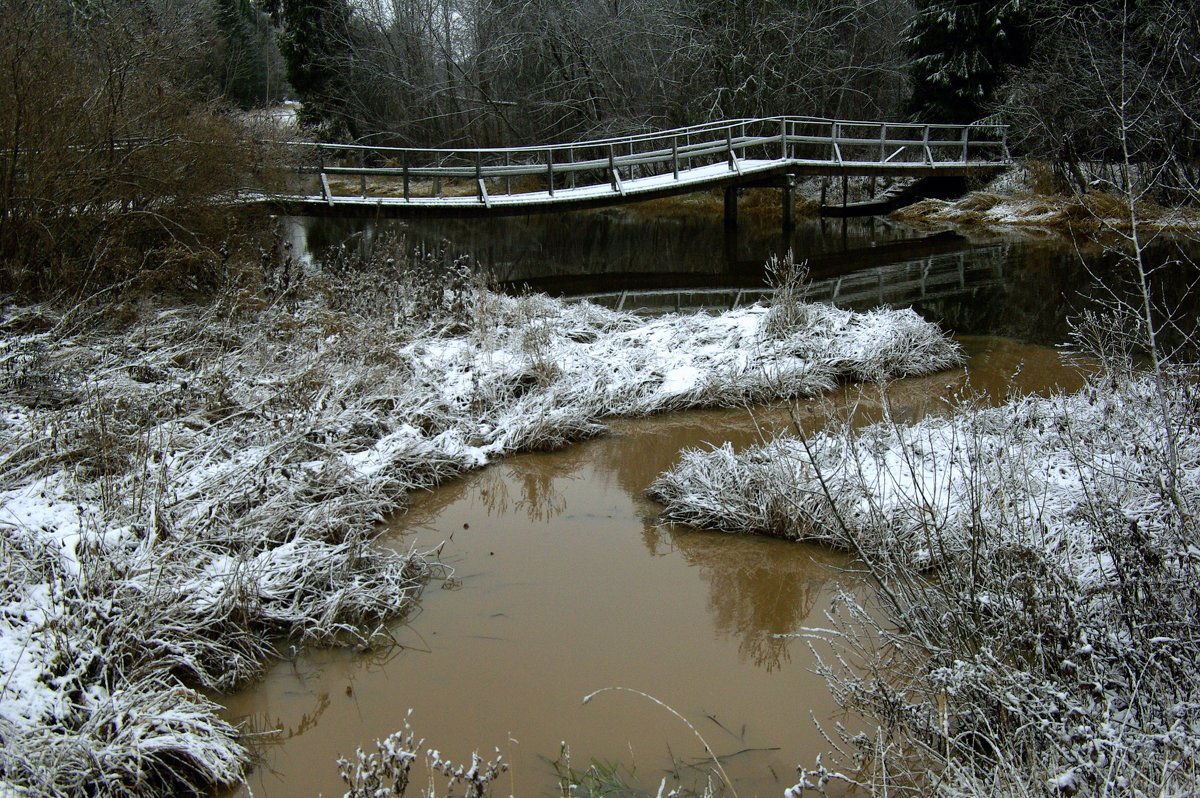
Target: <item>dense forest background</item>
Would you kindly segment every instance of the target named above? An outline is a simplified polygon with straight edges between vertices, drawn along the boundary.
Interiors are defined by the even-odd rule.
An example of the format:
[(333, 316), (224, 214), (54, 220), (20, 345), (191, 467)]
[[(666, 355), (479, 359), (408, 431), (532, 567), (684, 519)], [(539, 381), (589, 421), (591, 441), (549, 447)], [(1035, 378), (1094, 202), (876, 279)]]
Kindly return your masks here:
[(963, 122), (993, 119), (1010, 123), (1014, 154), (1047, 162), (1061, 189), (1088, 190), (1095, 177), (1088, 163), (1125, 161), (1140, 164), (1140, 177), (1161, 202), (1194, 198), (1200, 152), (1200, 14), (1193, 0), (1007, 0), (998, 3), (957, 0), (0, 0), (0, 254), (6, 276), (21, 267), (43, 275), (48, 259), (99, 265), (165, 256), (152, 242), (169, 237), (174, 257), (184, 260), (205, 249), (199, 229), (214, 196), (244, 185), (261, 185), (272, 156), (237, 112), (298, 98), (306, 134), (323, 139), (414, 146), (489, 146), (578, 139), (743, 116), (791, 114), (845, 118)]

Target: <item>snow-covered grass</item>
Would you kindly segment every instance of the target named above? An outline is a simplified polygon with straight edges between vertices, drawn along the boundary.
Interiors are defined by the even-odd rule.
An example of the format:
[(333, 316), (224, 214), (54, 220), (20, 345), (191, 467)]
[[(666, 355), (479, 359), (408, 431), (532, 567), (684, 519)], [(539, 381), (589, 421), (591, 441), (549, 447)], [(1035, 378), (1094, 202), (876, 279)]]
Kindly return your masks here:
[(403, 506), (406, 495), (518, 450), (553, 447), (603, 432), (602, 418), (818, 393), (838, 381), (934, 371), (959, 361), (957, 346), (911, 312), (882, 310), (863, 314), (800, 304), (794, 295), (775, 308), (752, 307), (718, 316), (669, 316), (649, 320), (540, 296), (506, 297), (482, 289), (467, 268), (400, 256), (364, 264), (334, 257), (322, 271), (273, 293), (233, 289), (205, 304), (128, 303), (118, 306), (5, 306), (0, 326), (0, 789), (42, 795), (135, 795), (200, 791), (237, 780), (247, 753), (199, 690), (224, 690), (253, 679), (280, 644), (387, 644), (383, 621), (411, 607), (433, 566), (419, 554), (386, 552), (373, 544), (377, 522)]
[[(1053, 229), (1078, 229), (1087, 230), (1128, 228), (1130, 224), (1127, 213), (1120, 207), (1118, 198), (1108, 193), (1097, 191), (1075, 197), (1053, 196), (1008, 196), (987, 192), (974, 192), (956, 201), (933, 199), (924, 200), (894, 212), (893, 218), (908, 221), (928, 221), (963, 225), (1010, 226)], [(1200, 227), (1200, 211), (1186, 208), (1167, 209), (1148, 203), (1139, 206), (1140, 221), (1147, 229), (1164, 230), (1194, 230)]]
[[(829, 630), (811, 632), (836, 644), (824, 673), (842, 704), (878, 720), (881, 733), (852, 739), (839, 778), (862, 783), (877, 794), (1006, 795), (1194, 794), (1200, 782), (1200, 540), (1195, 517), (1200, 504), (1200, 396), (1194, 374), (1178, 373), (1162, 384), (1126, 373), (1102, 375), (1076, 395), (1016, 399), (996, 408), (969, 406), (910, 425), (886, 421), (857, 431), (843, 425), (811, 436), (782, 437), (737, 454), (726, 447), (689, 453), (652, 488), (671, 518), (707, 527), (823, 541), (855, 552), (878, 582), (882, 612), (868, 612), (846, 597)], [(810, 787), (833, 775), (820, 768), (805, 775)]]
[[(893, 212), (892, 217), (900, 220), (969, 226), (1046, 229), (1059, 231), (1072, 230), (1087, 232), (1128, 230), (1133, 223), (1127, 198), (1111, 180), (1111, 168), (1106, 171), (1103, 165), (1084, 165), (1086, 173), (1095, 177), (1088, 192), (1063, 192), (1049, 177), (1050, 169), (1046, 164), (1031, 163), (1013, 168), (993, 180), (982, 190), (972, 192), (956, 200), (926, 199)], [(1200, 228), (1200, 211), (1193, 207), (1166, 208), (1154, 203), (1148, 194), (1136, 202), (1137, 223), (1147, 230), (1195, 231)]]

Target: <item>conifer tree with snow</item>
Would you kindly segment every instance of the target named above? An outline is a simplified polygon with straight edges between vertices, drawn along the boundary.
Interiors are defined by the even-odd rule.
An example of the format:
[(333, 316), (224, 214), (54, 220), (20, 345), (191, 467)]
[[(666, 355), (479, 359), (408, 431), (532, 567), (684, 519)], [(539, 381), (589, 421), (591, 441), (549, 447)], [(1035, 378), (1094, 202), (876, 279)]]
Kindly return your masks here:
[(324, 128), (326, 135), (340, 138), (350, 133), (350, 121), (338, 86), (349, 50), (351, 11), (349, 0), (283, 0), (277, 6), (284, 30), (279, 37), (279, 47), (285, 62), (288, 80), (302, 101), (300, 120), (302, 124)]
[(1010, 67), (1023, 65), (1028, 59), (1030, 48), (1030, 0), (1006, 0), (997, 3), (966, 0), (917, 0), (915, 14), (906, 30), (906, 50), (911, 58), (910, 75), (912, 82), (910, 110), (916, 117), (928, 122), (965, 123), (976, 121), (985, 114)]
[(250, 0), (215, 0), (213, 8), (219, 36), (217, 40), (217, 76), (223, 96), (243, 108), (265, 105), (283, 99), (283, 72), (274, 29), (270, 17)]

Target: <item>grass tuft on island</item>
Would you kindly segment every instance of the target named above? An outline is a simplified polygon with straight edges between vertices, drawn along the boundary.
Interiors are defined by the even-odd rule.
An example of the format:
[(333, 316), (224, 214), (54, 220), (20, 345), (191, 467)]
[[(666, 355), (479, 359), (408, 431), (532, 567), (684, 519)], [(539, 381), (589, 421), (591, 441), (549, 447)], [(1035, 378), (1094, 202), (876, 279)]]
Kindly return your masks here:
[(486, 290), (465, 262), (453, 264), (396, 249), (363, 261), (343, 254), (273, 290), (230, 289), (208, 302), (172, 304), (156, 299), (70, 306), (6, 303), (0, 324), (0, 791), (44, 795), (148, 795), (202, 792), (239, 780), (248, 752), (202, 691), (223, 691), (255, 679), (281, 643), (388, 645), (385, 622), (411, 608), (437, 565), (416, 552), (386, 552), (374, 543), (378, 521), (403, 507), (405, 496), (516, 451), (556, 447), (603, 432), (602, 418), (815, 394), (842, 380), (929, 373), (960, 362), (958, 347), (911, 311), (879, 310), (863, 314), (801, 303), (791, 290), (772, 308), (756, 306), (718, 315), (674, 315), (650, 320), (539, 296), (508, 297)]

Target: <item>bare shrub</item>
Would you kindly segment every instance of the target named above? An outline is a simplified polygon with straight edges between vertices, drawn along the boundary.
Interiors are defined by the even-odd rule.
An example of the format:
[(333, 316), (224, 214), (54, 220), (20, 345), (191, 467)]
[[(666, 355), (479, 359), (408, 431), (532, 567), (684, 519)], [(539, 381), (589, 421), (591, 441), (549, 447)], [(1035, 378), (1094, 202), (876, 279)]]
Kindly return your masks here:
[[(410, 784), (412, 767), (425, 740), (416, 738), (406, 717), (403, 731), (399, 731), (382, 740), (376, 740), (377, 751), (367, 754), (360, 748), (356, 751), (355, 763), (341, 757), (337, 760), (340, 776), (350, 789), (345, 798), (402, 798)], [(495, 760), (485, 761), (475, 752), (469, 767), (455, 764), (433, 749), (426, 749), (423, 762), (430, 775), (430, 785), (421, 793), (426, 798), (447, 798), (460, 795), (464, 798), (483, 798), (490, 794), (492, 783), (509, 768), (498, 751)], [(446, 779), (446, 787), (442, 790), (435, 789), (432, 778), (436, 772)]]
[(765, 266), (768, 284), (773, 288), (769, 314), (764, 321), (764, 333), (770, 337), (781, 337), (805, 323), (807, 306), (805, 301), (807, 294), (808, 268), (806, 264), (795, 263), (789, 252), (783, 259), (772, 253)]
[(133, 278), (150, 281), (145, 288), (209, 288), (224, 279), (236, 252), (255, 236), (224, 203), (239, 187), (268, 184), (273, 157), (266, 148), (252, 145), (245, 129), (206, 98), (195, 68), (207, 21), (202, 7), (157, 1), (86, 6), (64, 0), (3, 0), (0, 11), (6, 22), (0, 35), (0, 63), (8, 77), (0, 90), (0, 260), (0, 286), (32, 291), (84, 290), (84, 295)]

